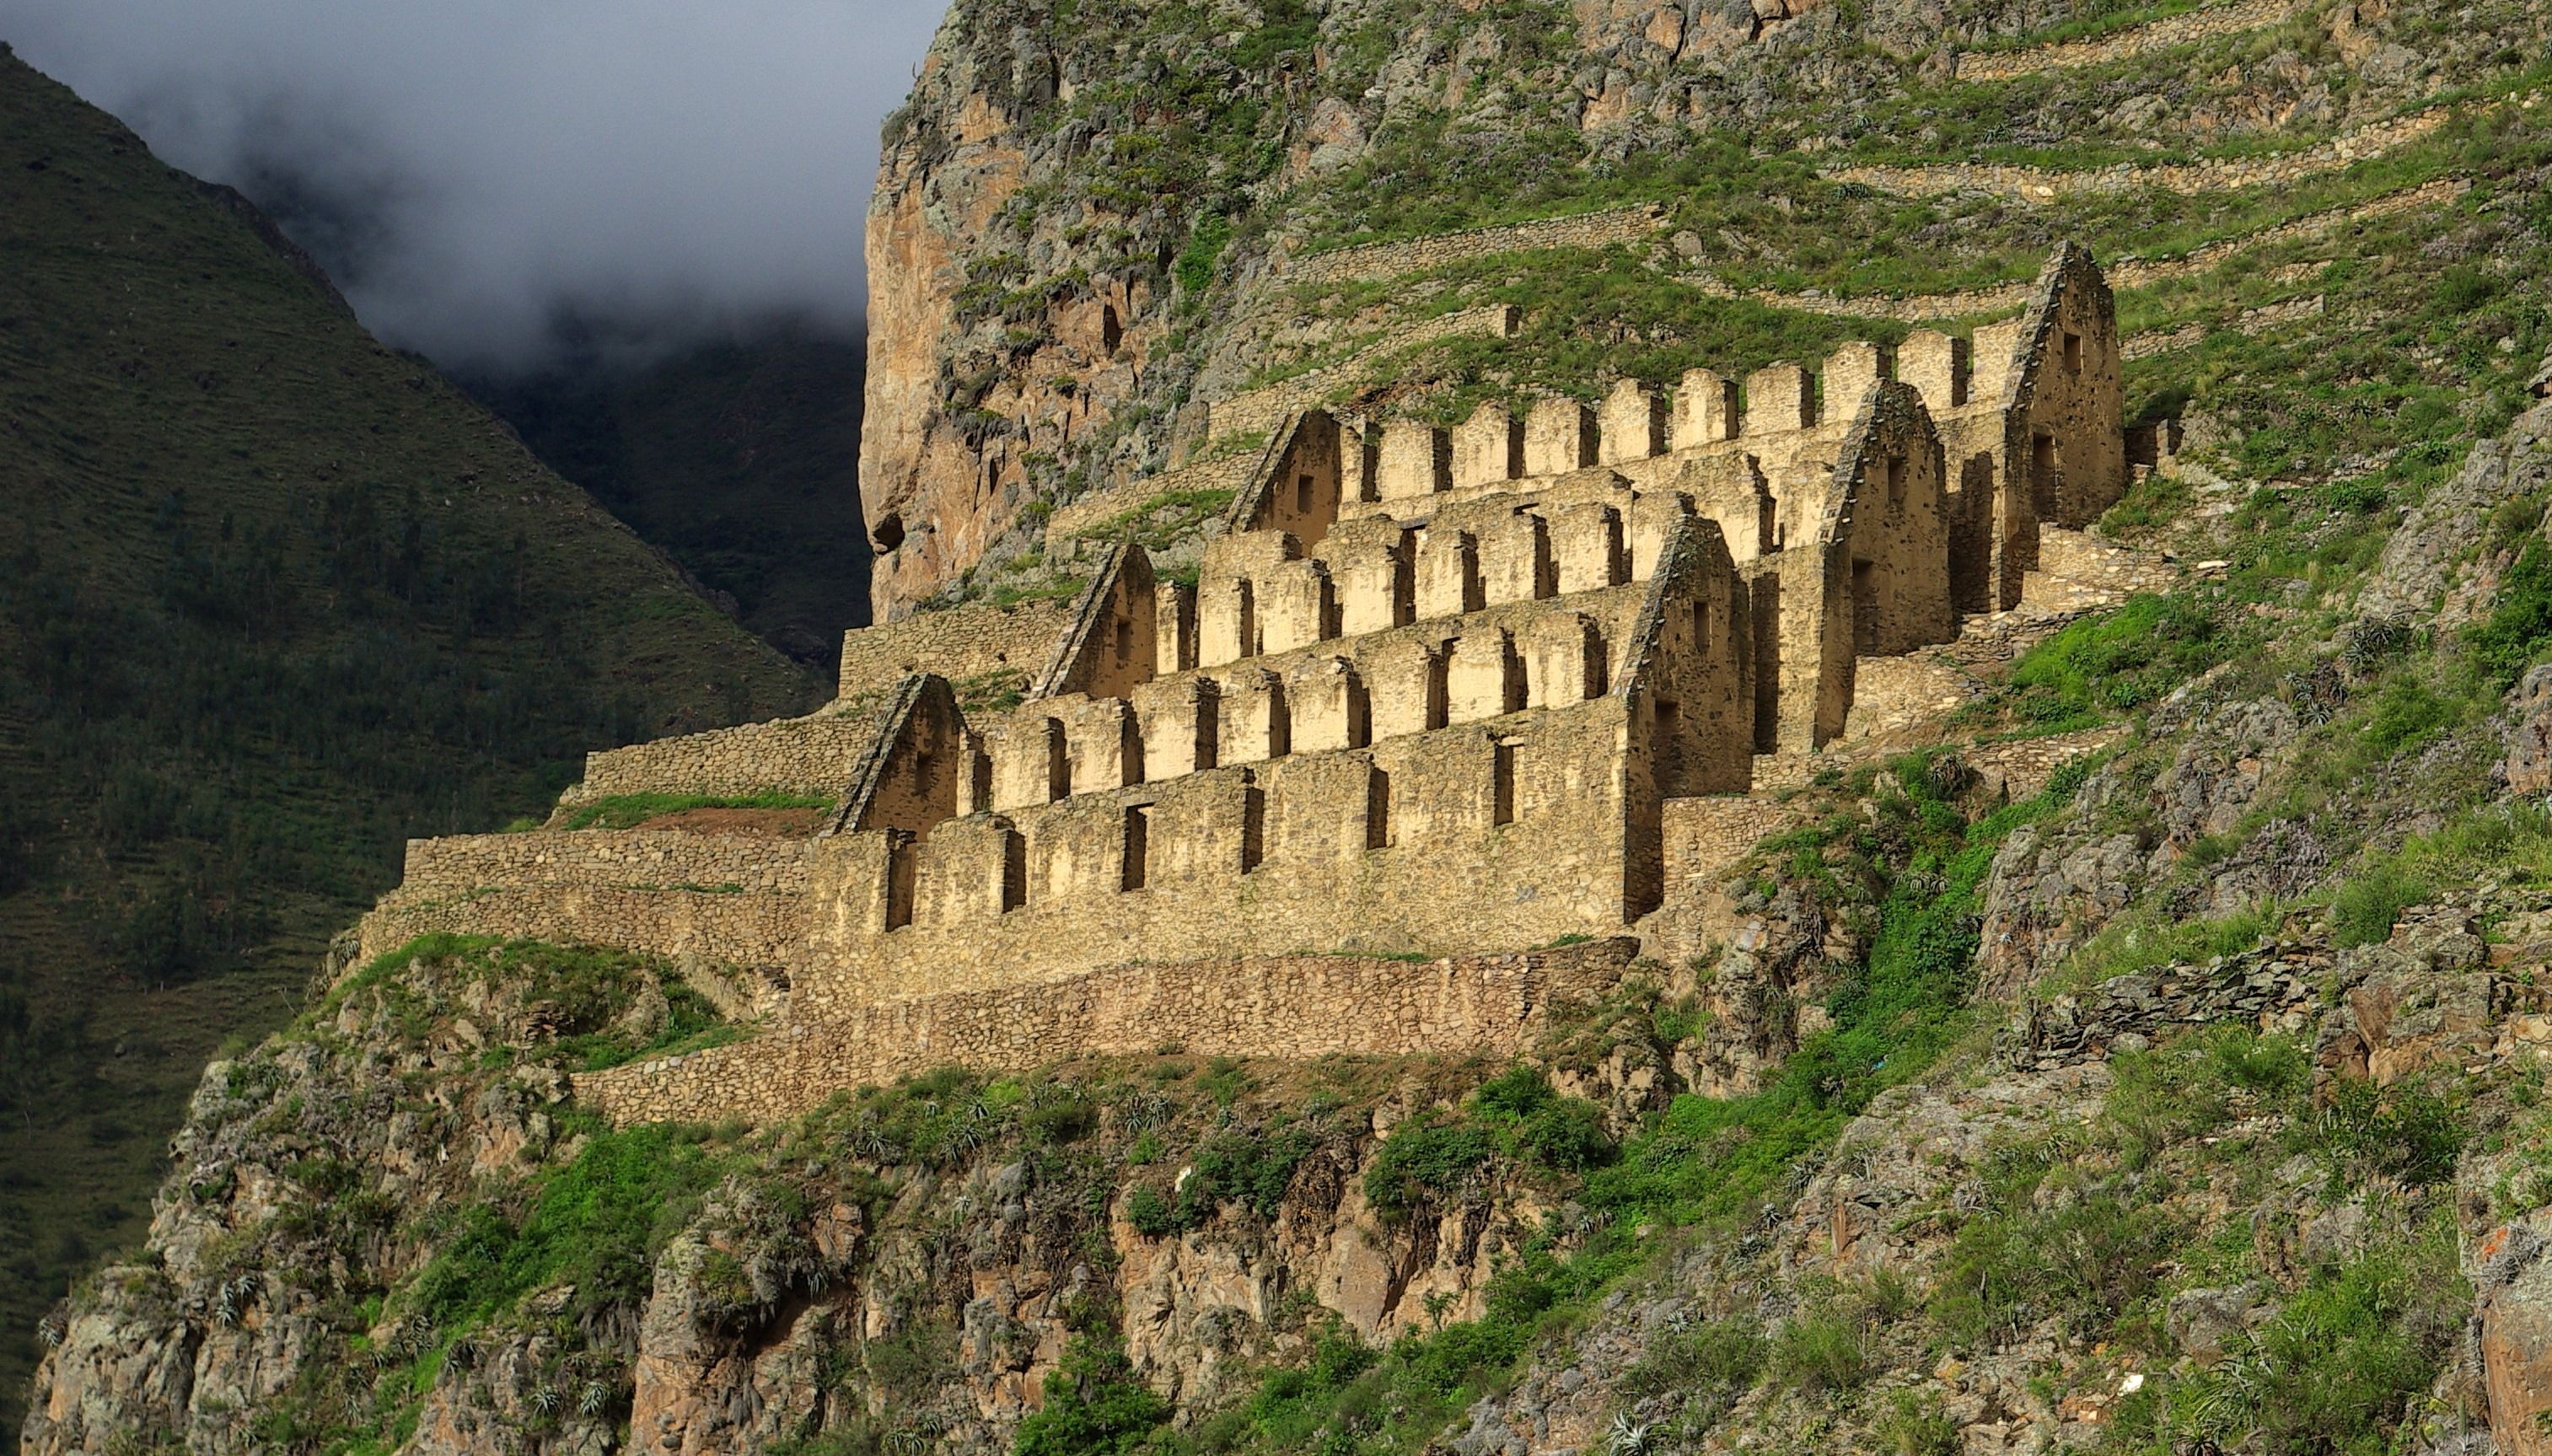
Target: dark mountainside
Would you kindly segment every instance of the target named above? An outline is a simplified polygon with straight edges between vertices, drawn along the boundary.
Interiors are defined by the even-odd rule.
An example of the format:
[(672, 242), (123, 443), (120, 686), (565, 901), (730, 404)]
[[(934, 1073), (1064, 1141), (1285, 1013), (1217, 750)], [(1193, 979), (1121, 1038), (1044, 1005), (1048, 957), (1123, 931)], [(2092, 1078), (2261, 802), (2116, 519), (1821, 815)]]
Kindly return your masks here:
[(331, 936), (395, 877), (403, 839), (539, 812), (594, 747), (793, 710), (810, 695), (808, 676), (736, 626), (624, 527), (538, 462), (427, 364), (380, 347), (237, 203), (159, 163), (125, 128), (0, 50), (0, 1420), (17, 1421), (40, 1318), (75, 1273), (141, 1236), (186, 1092), (218, 1047), (250, 1045), (292, 1015)]
[(464, 378), (464, 387), (513, 428), (546, 466), (580, 485), (713, 591), (726, 594), (743, 624), (793, 658), (828, 675), (838, 660), (842, 631), (868, 622), (868, 538), (861, 519), (856, 468), (866, 343), (784, 324), (738, 340), (692, 347), (640, 365), (621, 365), (587, 354), (524, 378)]
[[(614, 1125), (570, 1094), (570, 1074), (753, 1035), (661, 961), (573, 947), (429, 936), (343, 972), (273, 1037), (205, 1068), (146, 1243), (122, 1242), (45, 1323), (30, 1454), (1122, 1456), (1633, 1456), (1705, 1451), (1919, 1456), (2537, 1456), (2552, 1436), (2552, 34), (2527, 0), (1342, 0), (1193, 4), (960, 0), (889, 136), (875, 214), (863, 473), (882, 609), (1067, 592), (1112, 540), (1187, 550), (1262, 438), (1237, 396), (1461, 421), (1477, 403), (1820, 358), (1839, 341), (2008, 319), (2058, 241), (2088, 246), (2115, 285), (2131, 418), (2179, 417), (2184, 445), (2091, 533), (2156, 568), (2132, 600), (1996, 615), (1925, 663), (1963, 684), (1955, 710), (1838, 751), (1772, 799), (1790, 826), (1682, 891), (1724, 943), (1561, 1015), (1525, 1065), (1341, 1058), (1306, 1065), (1157, 1052), (1002, 1074), (950, 1068), (771, 1125)], [(2023, 793), (1976, 765), (2069, 735), (2100, 747)], [(1441, 233), (1648, 205), (1606, 236)]]

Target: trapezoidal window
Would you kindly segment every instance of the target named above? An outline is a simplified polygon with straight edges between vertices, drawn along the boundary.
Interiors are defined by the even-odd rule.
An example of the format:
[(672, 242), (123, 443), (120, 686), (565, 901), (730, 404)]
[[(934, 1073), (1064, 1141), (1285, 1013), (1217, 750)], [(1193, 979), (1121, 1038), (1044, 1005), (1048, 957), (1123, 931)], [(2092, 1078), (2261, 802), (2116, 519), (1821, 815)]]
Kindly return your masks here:
[(913, 918), (916, 856), (913, 836), (905, 831), (888, 830), (886, 843), (887, 853), (884, 915), (884, 929), (891, 930), (908, 926)]
[(1265, 794), (1263, 789), (1253, 785), (1244, 788), (1243, 793), (1239, 855), (1240, 872), (1245, 875), (1252, 872), (1263, 862), (1265, 845)]
[(1515, 823), (1517, 809), (1517, 758), (1520, 744), (1513, 740), (1500, 740), (1493, 747), (1491, 797), (1491, 821), (1494, 826)]
[(1067, 737), (1062, 723), (1056, 719), (1046, 719), (1043, 724), (1046, 742), (1047, 793), (1048, 801), (1061, 801), (1071, 796), (1073, 790), (1072, 766)]
[(1142, 889), (1148, 882), (1148, 834), (1149, 806), (1130, 806), (1123, 811), (1123, 853), (1120, 888), (1124, 890)]
[(1366, 801), (1366, 849), (1371, 850), (1388, 849), (1394, 844), (1392, 814), (1392, 787), (1390, 775), (1378, 766), (1369, 766)]
[(1902, 509), (1906, 493), (1907, 464), (1904, 456), (1889, 456), (1884, 459), (1883, 470), (1888, 506), (1891, 511)]
[(2065, 332), (2062, 341), (2062, 354), (2065, 367), (2068, 373), (2077, 375), (2082, 372), (2082, 338), (2078, 333)]
[(1315, 479), (1310, 473), (1298, 476), (1295, 494), (1295, 515), (1299, 518), (1308, 518), (1313, 512)]
[(1027, 902), (1028, 867), (1027, 844), (1024, 836), (1015, 830), (1007, 830), (1003, 837), (1000, 898), (1002, 912), (1007, 913), (1024, 907)]

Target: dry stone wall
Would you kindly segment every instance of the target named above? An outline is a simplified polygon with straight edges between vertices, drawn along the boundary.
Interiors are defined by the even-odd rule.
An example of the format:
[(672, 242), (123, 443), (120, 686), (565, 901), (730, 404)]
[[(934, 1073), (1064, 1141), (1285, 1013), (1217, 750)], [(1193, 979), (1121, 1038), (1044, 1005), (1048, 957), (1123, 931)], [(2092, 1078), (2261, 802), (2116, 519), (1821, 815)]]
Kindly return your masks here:
[(1288, 260), (1282, 276), (1287, 283), (1334, 283), (1397, 277), (1456, 262), (1516, 252), (1561, 249), (1592, 249), (1641, 240), (1657, 233), (1667, 219), (1663, 208), (1655, 204), (1640, 204), (1585, 214), (1460, 231), (1413, 240), (1348, 248)]
[(810, 884), (807, 844), (802, 840), (639, 830), (622, 832), (585, 830), (463, 836), (408, 841), (400, 892), (439, 894), (492, 887), (524, 887), (555, 884), (628, 888), (700, 887), (802, 893)]
[(1043, 665), (1069, 618), (1070, 601), (1046, 600), (1005, 606), (979, 601), (847, 632), (842, 653), (838, 696), (847, 700), (891, 685), (907, 674), (925, 669), (958, 681), (1004, 671), (1034, 675)]
[(1191, 1055), (1309, 1059), (1323, 1056), (1512, 1055), (1527, 1050), (1556, 1004), (1595, 999), (1611, 989), (1636, 958), (1636, 942), (1615, 938), (1542, 951), (1418, 962), (1283, 955), (1125, 967), (1063, 980), (881, 1003), (724, 1047), (575, 1077), (576, 1096), (620, 1123), (657, 1120), (776, 1119), (801, 1113), (837, 1092), (884, 1083), (945, 1065), (1029, 1067), (1082, 1057), (1149, 1054), (1171, 1044)]
[(845, 788), (853, 760), (874, 734), (875, 723), (867, 714), (828, 712), (801, 718), (738, 726), (588, 754), (584, 780), (562, 795), (561, 803), (571, 805), (641, 792), (729, 797), (769, 792), (810, 796), (838, 795)]
[(1260, 463), (1258, 453), (1243, 451), (1184, 466), (1095, 492), (1058, 508), (1047, 522), (1050, 538), (1110, 535), (1109, 524), (1121, 518), (1138, 527), (1148, 506), (1168, 494), (1201, 490), (1228, 490), (1236, 493), (1247, 483)]
[(1863, 184), (1899, 194), (1917, 196), (1968, 191), (2001, 194), (2025, 201), (2047, 200), (2063, 195), (2147, 189), (2180, 192), (2220, 191), (2290, 183), (2337, 170), (2418, 141), (2440, 129), (2455, 113), (2452, 107), (2437, 107), (2408, 116), (2368, 126), (2297, 153), (2270, 156), (2206, 158), (2195, 162), (2117, 166), (2069, 172), (2023, 165), (1963, 163), (1919, 166), (1840, 166), (1825, 171), (1829, 180)]
[(426, 934), (476, 935), (601, 947), (669, 958), (695, 957), (719, 965), (780, 968), (801, 958), (807, 938), (807, 896), (785, 892), (542, 885), (471, 890), (438, 896), (395, 892), (358, 922), (359, 955), (369, 960)]
[(1208, 434), (1213, 439), (1277, 431), (1290, 416), (1318, 406), (1338, 390), (1369, 381), (1373, 365), (1386, 357), (1438, 340), (1463, 337), (1511, 338), (1519, 327), (1520, 313), (1514, 306), (1501, 304), (1470, 309), (1413, 322), (1393, 330), (1387, 337), (1336, 363), (1255, 390), (1244, 391), (1210, 404)]
[(2090, 40), (2045, 45), (2007, 52), (1964, 53), (1958, 57), (1956, 73), (1960, 81), (1996, 81), (2125, 59), (2152, 52), (2237, 34), (2276, 24), (2313, 8), (2307, 0), (2240, 0), (2236, 3), (2172, 16)]

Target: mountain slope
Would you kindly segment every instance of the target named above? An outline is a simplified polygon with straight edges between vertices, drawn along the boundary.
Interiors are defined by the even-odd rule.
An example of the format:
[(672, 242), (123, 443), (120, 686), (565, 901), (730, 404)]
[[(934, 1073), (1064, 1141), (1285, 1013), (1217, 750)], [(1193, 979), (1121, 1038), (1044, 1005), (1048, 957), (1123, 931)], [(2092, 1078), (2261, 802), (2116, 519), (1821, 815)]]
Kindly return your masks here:
[(422, 364), (380, 347), (230, 199), (161, 164), (123, 127), (0, 51), (0, 1419), (12, 1418), (33, 1350), (28, 1331), (76, 1266), (135, 1236), (187, 1084), (225, 1036), (258, 1036), (289, 1014), (329, 936), (393, 878), (403, 837), (496, 823), (543, 805), (589, 748), (788, 710), (808, 694), (807, 679), (686, 585), (677, 571)]
[(638, 366), (582, 359), (521, 379), (466, 379), (465, 387), (511, 425), (548, 467), (582, 486), (712, 589), (730, 595), (744, 624), (791, 656), (828, 675), (838, 658), (842, 632), (868, 621), (868, 548), (855, 478), (865, 345), (797, 326), (777, 326), (734, 341), (695, 346)]

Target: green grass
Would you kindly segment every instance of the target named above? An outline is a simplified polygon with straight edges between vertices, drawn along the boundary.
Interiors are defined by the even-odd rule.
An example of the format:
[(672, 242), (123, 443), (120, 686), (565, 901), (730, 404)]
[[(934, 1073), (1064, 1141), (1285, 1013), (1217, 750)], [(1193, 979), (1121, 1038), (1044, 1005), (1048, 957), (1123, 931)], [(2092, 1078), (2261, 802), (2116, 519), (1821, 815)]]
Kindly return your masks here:
[(652, 1286), (653, 1257), (680, 1226), (663, 1215), (708, 1188), (722, 1171), (692, 1129), (653, 1124), (594, 1134), (575, 1161), (541, 1179), (518, 1211), (494, 1202), (479, 1202), (461, 1212), (437, 1254), (402, 1298), (406, 1309), (433, 1317), (438, 1328), (460, 1333), (511, 1309), (528, 1294), (573, 1285), (573, 1312), (597, 1311), (641, 1303)]
[(827, 796), (789, 793), (778, 790), (739, 795), (704, 795), (650, 792), (606, 796), (585, 802), (566, 811), (556, 827), (570, 831), (593, 828), (616, 830), (634, 828), (656, 818), (701, 808), (786, 809), (830, 809), (835, 801)]
[(16, 1025), (0, 1090), (0, 1237), (21, 1253), (0, 1264), (0, 1426), (15, 1427), (34, 1348), (27, 1332), (82, 1265), (141, 1237), (168, 1134), (208, 1055), (286, 1020), (330, 936), (394, 881), (407, 836), (491, 828), (550, 803), (589, 749), (793, 710), (809, 694), (807, 679), (684, 583), (678, 572), (420, 362), (381, 347), (247, 227), (114, 123), (12, 57), (0, 57), (0, 417), (12, 422), (0, 463), (0, 1026)]
[[(1525, 1354), (1582, 1319), (1594, 1299), (1650, 1257), (1644, 1230), (1685, 1224), (1729, 1228), (1755, 1212), (1799, 1161), (1821, 1152), (1876, 1092), (1919, 1076), (1967, 1029), (1976, 893), (1995, 849), (2012, 829), (2070, 799), (2092, 766), (2070, 766), (2042, 796), (1968, 825), (1941, 797), (1922, 757), (1892, 766), (1909, 795), (1888, 800), (1867, 850), (1905, 867), (1886, 895), (1867, 961), (1828, 1002), (1835, 1028), (1809, 1038), (1759, 1092), (1734, 1098), (1679, 1095), (1663, 1116), (1617, 1151), (1585, 1137), (1592, 1128), (1541, 1121), (1567, 1107), (1536, 1071), (1513, 1072), (1487, 1083), (1453, 1117), (1424, 1117), (1396, 1128), (1368, 1169), (1367, 1194), (1379, 1209), (1445, 1208), (1465, 1197), (1495, 1158), (1526, 1159), (1553, 1143), (1583, 1180), (1575, 1201), (1598, 1216), (1575, 1254), (1562, 1258), (1548, 1231), (1519, 1251), (1489, 1282), (1483, 1317), (1408, 1333), (1375, 1351), (1333, 1333), (1319, 1340), (1308, 1368), (1272, 1371), (1240, 1405), (1181, 1436), (1155, 1435), (1146, 1450), (1185, 1453), (1333, 1449), (1372, 1453), (1417, 1451), (1474, 1399), (1502, 1387)], [(1855, 1384), (1863, 1368), (1857, 1332), (1805, 1331), (1784, 1352), (1734, 1326), (1695, 1336), (1690, 1348), (1660, 1353), (1649, 1382), (1690, 1374), (1707, 1383), (1705, 1400), (1723, 1401), (1767, 1366), (1820, 1396)]]

